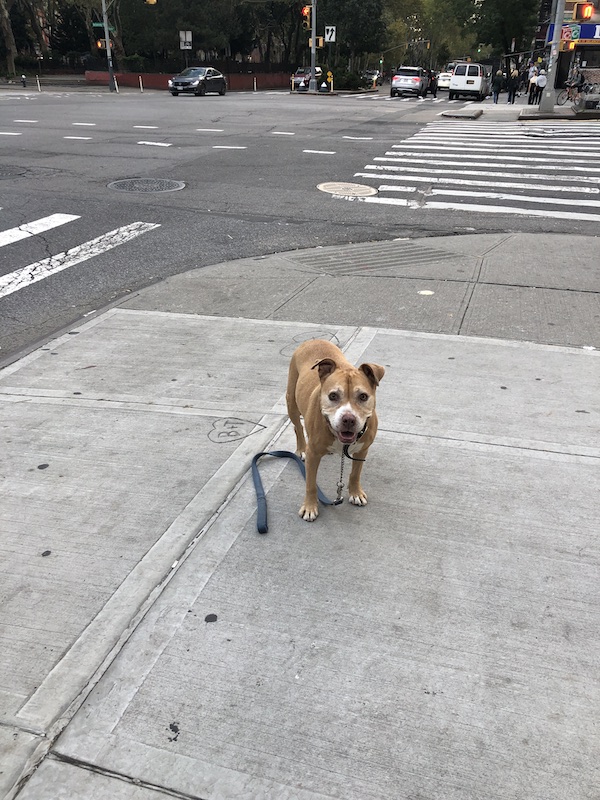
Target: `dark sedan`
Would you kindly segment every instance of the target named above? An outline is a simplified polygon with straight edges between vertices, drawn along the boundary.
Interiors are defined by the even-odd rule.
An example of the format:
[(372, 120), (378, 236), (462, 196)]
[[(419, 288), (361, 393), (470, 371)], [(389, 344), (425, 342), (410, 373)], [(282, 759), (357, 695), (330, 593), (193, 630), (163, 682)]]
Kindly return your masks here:
[(203, 96), (208, 93), (217, 93), (221, 95), (225, 95), (227, 89), (225, 76), (213, 67), (190, 67), (168, 81), (169, 90), (172, 95), (176, 96), (181, 93), (186, 93), (193, 94), (197, 96)]

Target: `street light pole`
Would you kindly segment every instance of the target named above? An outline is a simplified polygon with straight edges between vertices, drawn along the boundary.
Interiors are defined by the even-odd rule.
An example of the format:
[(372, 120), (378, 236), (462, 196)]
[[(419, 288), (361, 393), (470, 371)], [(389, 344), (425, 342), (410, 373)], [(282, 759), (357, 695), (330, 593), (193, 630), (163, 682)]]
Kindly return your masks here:
[(106, 4), (106, 0), (102, 0), (102, 9), (104, 30), (107, 58), (109, 78), (109, 90), (112, 92), (116, 90), (112, 59), (110, 38)]
[(317, 0), (312, 0), (312, 7), (311, 22), (312, 26), (311, 33), (311, 74), (309, 82), (309, 91), (313, 92), (317, 92), (316, 67), (316, 35), (317, 27), (316, 22)]
[(542, 113), (551, 113), (554, 111), (555, 99), (555, 79), (562, 28), (564, 16), (565, 0), (557, 0), (555, 12), (553, 36), (548, 64), (547, 75), (547, 81), (545, 89), (542, 94), (539, 108)]

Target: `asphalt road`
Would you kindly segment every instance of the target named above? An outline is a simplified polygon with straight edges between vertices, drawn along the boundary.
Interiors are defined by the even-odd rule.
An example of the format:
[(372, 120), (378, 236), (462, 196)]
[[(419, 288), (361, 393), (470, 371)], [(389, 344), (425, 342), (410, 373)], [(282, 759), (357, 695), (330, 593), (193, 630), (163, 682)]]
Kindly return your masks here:
[[(280, 92), (173, 98), (165, 92), (49, 91), (3, 91), (0, 95), (0, 361), (4, 361), (65, 326), (131, 292), (176, 273), (237, 258), (322, 245), (467, 233), (507, 231), (588, 233), (596, 210), (569, 217), (571, 194), (562, 206), (514, 212), (503, 195), (487, 197), (484, 213), (475, 213), (468, 191), (452, 203), (431, 201), (432, 185), (443, 194), (443, 175), (457, 168), (424, 150), (413, 151), (398, 162), (393, 147), (418, 145), (425, 130), (439, 147), (440, 125), (467, 134), (474, 123), (441, 120), (439, 112), (448, 107), (447, 95), (424, 101), (391, 99), (385, 86), (378, 96), (309, 97)], [(367, 202), (341, 199), (316, 188), (323, 182), (350, 182), (378, 187), (379, 170), (392, 169), (389, 186)], [(159, 179), (184, 183), (182, 190), (150, 193), (114, 191), (111, 182), (132, 179)], [(514, 118), (497, 114), (483, 121), (477, 135), (490, 135)], [(480, 157), (484, 166), (505, 151), (491, 139)], [(485, 173), (482, 184), (514, 185), (498, 171)], [(567, 163), (554, 182), (557, 194), (573, 170)], [(404, 171), (422, 184), (407, 188), (398, 183)], [(573, 191), (599, 192), (594, 176), (591, 183)], [(471, 151), (459, 143), (455, 148), (457, 160)], [(543, 193), (532, 189), (530, 202)], [(410, 166), (385, 166), (390, 160)], [(511, 166), (523, 174), (521, 163)]]

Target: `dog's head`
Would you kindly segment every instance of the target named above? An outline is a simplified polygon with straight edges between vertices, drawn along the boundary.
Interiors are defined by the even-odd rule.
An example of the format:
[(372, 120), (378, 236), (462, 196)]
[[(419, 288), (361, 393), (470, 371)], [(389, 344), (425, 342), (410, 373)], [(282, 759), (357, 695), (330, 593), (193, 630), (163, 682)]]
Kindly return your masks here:
[(358, 368), (350, 365), (339, 366), (333, 359), (326, 358), (317, 362), (313, 368), (318, 370), (321, 387), (321, 410), (334, 436), (344, 445), (354, 443), (375, 409), (375, 395), (376, 389), (385, 372), (384, 368), (378, 364), (363, 363)]

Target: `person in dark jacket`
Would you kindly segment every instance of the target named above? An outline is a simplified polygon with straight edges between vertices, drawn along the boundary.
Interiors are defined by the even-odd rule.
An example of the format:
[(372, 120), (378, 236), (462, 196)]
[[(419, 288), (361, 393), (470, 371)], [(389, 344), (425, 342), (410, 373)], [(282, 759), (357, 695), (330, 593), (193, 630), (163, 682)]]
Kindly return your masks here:
[(428, 80), (429, 78), (428, 92), (429, 90), (435, 99), (437, 96), (437, 90), (438, 86), (437, 81), (437, 72), (430, 70), (428, 70)]
[(497, 105), (499, 95), (504, 85), (504, 79), (502, 71), (498, 70), (493, 80), (492, 85), (493, 102)]
[(507, 103), (514, 104), (519, 84), (519, 73), (517, 69), (513, 69), (508, 78), (506, 82), (506, 87), (508, 94)]

